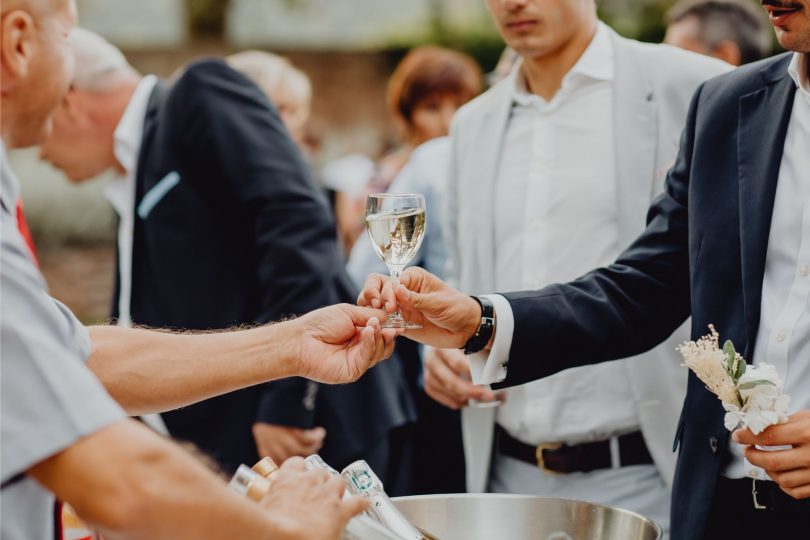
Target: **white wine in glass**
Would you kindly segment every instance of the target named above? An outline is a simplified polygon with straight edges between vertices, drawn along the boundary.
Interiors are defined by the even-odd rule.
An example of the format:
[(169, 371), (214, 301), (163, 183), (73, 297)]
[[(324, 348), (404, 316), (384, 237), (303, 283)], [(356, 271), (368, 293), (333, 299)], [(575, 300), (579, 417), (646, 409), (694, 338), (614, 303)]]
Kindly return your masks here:
[[(426, 214), (424, 197), (419, 194), (385, 194), (368, 195), (366, 213), (367, 230), (375, 251), (387, 266), (395, 287), (398, 278), (405, 267), (415, 256), (422, 242), (426, 229)], [(386, 328), (419, 328), (420, 325), (405, 321), (397, 309), (382, 326)]]

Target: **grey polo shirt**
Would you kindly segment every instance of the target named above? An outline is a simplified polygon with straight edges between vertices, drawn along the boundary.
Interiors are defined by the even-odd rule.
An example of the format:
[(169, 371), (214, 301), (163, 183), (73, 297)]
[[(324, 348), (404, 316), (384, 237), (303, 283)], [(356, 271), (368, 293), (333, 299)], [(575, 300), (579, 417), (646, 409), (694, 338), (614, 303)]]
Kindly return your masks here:
[(81, 438), (124, 418), (125, 414), (84, 364), (90, 352), (90, 339), (86, 329), (67, 308), (47, 294), (45, 281), (37, 269), (17, 228), (16, 207), (19, 185), (8, 165), (4, 146), (0, 146), (0, 203), (2, 207), (0, 229), (0, 472), (2, 483), (0, 494), (0, 537), (4, 540), (53, 540), (53, 496), (25, 474), (29, 468), (69, 447)]

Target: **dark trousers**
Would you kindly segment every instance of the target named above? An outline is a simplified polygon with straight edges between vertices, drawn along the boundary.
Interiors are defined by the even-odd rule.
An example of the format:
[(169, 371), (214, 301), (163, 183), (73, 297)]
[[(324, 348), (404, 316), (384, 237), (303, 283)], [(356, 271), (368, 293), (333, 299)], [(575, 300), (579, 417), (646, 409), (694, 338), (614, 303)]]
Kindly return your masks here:
[(410, 340), (399, 338), (396, 351), (398, 358), (402, 361), (403, 373), (417, 407), (417, 419), (410, 432), (413, 451), (411, 478), (408, 495), (448, 493), (463, 493), (465, 489), (465, 467), (460, 412), (452, 410), (436, 402), (426, 394), (422, 386), (422, 368), (418, 345)]
[(422, 390), (417, 397), (419, 417), (416, 427), (413, 494), (462, 493), (466, 491), (465, 462), (461, 429), (460, 412), (448, 408), (435, 401)]
[(753, 483), (751, 479), (730, 480), (721, 476), (713, 499), (704, 540), (762, 540), (771, 539), (785, 540), (810, 538), (810, 499), (798, 501), (779, 491), (773, 483), (756, 482), (758, 494), (758, 503), (773, 507), (768, 509), (755, 509), (752, 491)]

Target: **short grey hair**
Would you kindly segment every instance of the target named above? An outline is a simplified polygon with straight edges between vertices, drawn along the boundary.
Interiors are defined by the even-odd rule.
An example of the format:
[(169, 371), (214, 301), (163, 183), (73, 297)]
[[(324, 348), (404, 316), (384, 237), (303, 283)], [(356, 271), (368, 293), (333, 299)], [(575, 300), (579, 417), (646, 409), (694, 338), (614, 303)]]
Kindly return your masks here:
[(713, 51), (722, 41), (731, 41), (737, 45), (741, 54), (741, 63), (746, 64), (766, 57), (772, 51), (772, 31), (763, 11), (751, 0), (681, 0), (668, 11), (665, 18), (667, 26), (689, 18), (695, 18), (698, 27), (697, 38), (708, 51)]
[(301, 71), (294, 67), (290, 61), (283, 57), (269, 52), (254, 50), (247, 50), (226, 56), (226, 62), (234, 69), (241, 72), (267, 93), (272, 100), (279, 98), (276, 94), (280, 92), (297, 100), (308, 107), (312, 97), (311, 84), (308, 77)]
[(121, 51), (101, 36), (88, 30), (77, 27), (71, 31), (70, 40), (75, 60), (75, 70), (72, 85), (76, 89), (99, 91), (105, 90), (124, 77), (137, 77), (138, 73), (128, 62)]

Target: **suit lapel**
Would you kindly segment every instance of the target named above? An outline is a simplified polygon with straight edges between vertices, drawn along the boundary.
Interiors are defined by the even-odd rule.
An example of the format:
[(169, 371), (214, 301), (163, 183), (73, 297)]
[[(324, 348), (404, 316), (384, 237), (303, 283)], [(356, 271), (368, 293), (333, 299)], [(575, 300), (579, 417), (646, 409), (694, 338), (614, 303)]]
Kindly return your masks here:
[(491, 96), (493, 105), (482, 118), (473, 134), (477, 141), (474, 157), (476, 165), (471, 168), (471, 174), (477, 176), (468, 184), (477, 191), (475, 212), (480, 212), (480, 218), (477, 222), (478, 228), (475, 235), (477, 248), (477, 264), (479, 271), (473, 292), (493, 291), (495, 287), (494, 265), (495, 255), (494, 249), (495, 237), (494, 210), (495, 192), (503, 142), (512, 107), (511, 85), (507, 79), (491, 90), (496, 94)]
[(158, 123), (158, 113), (166, 97), (168, 90), (166, 84), (162, 81), (158, 81), (154, 88), (149, 100), (145, 116), (141, 146), (140, 148), (136, 172), (136, 194), (135, 207), (137, 208), (149, 187), (145, 185), (146, 165), (151, 145)]
[(745, 357), (750, 359), (754, 348), (761, 310), (761, 293), (770, 228), (780, 165), (795, 92), (795, 85), (786, 72), (791, 57), (787, 55), (785, 59), (772, 63), (762, 71), (764, 82), (763, 88), (742, 96), (739, 101), (739, 126), (737, 142), (741, 253), (743, 290), (747, 343)]
[(636, 238), (643, 227), (643, 222), (640, 218), (649, 206), (653, 189), (649, 180), (655, 176), (658, 134), (658, 117), (652, 89), (645, 77), (638, 77), (643, 71), (637, 63), (632, 48), (615, 33), (611, 32), (615, 60), (613, 124), (617, 182), (617, 211), (620, 243), (627, 246)]

